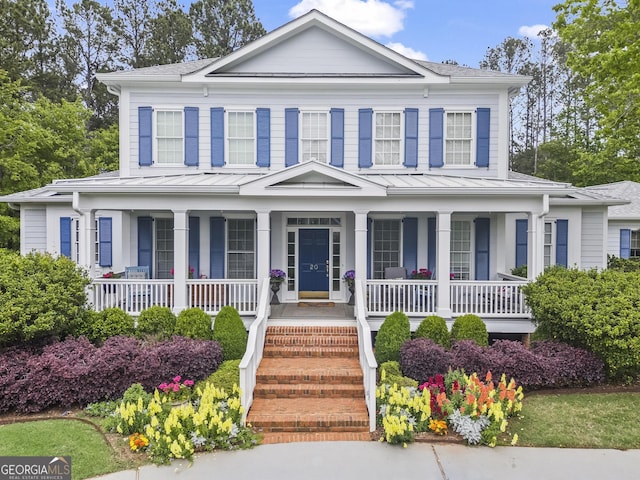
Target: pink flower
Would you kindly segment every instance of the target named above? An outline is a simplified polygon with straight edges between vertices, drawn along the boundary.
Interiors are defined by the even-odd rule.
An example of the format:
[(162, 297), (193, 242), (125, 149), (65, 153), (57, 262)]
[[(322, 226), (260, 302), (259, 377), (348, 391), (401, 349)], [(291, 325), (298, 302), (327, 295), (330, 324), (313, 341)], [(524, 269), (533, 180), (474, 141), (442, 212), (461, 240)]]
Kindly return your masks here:
[(192, 387), (194, 385), (194, 381), (192, 380), (185, 380), (183, 383), (184, 385), (188, 387)]
[(181, 375), (180, 377), (179, 375), (173, 378), (173, 382), (180, 383), (181, 379)]
[(172, 390), (176, 393), (180, 391), (180, 385), (178, 384), (173, 384)]

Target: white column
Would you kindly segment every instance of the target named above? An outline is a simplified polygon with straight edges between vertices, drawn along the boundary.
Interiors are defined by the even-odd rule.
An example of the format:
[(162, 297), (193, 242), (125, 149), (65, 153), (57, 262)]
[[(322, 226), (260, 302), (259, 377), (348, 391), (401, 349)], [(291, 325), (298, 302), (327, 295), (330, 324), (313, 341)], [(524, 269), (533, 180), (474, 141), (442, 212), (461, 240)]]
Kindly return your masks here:
[[(256, 211), (257, 217), (257, 276), (259, 289), (261, 287), (263, 280), (269, 276), (270, 266), (271, 237), (270, 234), (270, 213), (267, 209), (263, 211)], [(258, 296), (260, 296), (262, 292), (258, 291)]]
[(531, 211), (528, 215), (528, 225), (527, 252), (528, 256), (527, 261), (527, 276), (528, 280), (534, 280), (544, 271), (544, 217)]
[(496, 273), (508, 273), (506, 265), (506, 259), (505, 252), (507, 251), (506, 230), (506, 213), (500, 213), (494, 216), (496, 223)]
[(437, 246), (436, 276), (437, 282), (437, 315), (447, 319), (452, 318), (450, 287), (451, 283), (450, 276), (450, 247), (451, 225), (451, 212), (437, 212), (436, 218)]
[[(96, 232), (95, 227), (95, 210), (80, 210), (79, 223), (79, 241), (78, 264), (84, 268), (85, 268), (91, 278), (95, 277), (95, 236)], [(76, 232), (72, 230), (72, 235), (75, 236)]]
[(173, 291), (174, 313), (178, 313), (187, 308), (188, 304), (187, 288), (186, 281), (188, 277), (188, 211), (184, 210), (173, 210), (174, 220), (174, 282)]
[(355, 275), (358, 280), (366, 281), (367, 277), (367, 255), (368, 247), (367, 242), (368, 220), (368, 211), (355, 211), (355, 262)]

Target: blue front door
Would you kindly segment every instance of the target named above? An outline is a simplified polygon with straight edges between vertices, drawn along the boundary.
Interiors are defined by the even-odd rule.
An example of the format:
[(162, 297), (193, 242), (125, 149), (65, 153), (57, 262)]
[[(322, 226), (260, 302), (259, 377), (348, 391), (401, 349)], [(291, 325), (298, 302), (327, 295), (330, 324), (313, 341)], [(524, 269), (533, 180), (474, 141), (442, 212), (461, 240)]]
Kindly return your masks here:
[(328, 298), (329, 288), (329, 229), (299, 229), (299, 291), (301, 294), (314, 292), (326, 292), (325, 298)]

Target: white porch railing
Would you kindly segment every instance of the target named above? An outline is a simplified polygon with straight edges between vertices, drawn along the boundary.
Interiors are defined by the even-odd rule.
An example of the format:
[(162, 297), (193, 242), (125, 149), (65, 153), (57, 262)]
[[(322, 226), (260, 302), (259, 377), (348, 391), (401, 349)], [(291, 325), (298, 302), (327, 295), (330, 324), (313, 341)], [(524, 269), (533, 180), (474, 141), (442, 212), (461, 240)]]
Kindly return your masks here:
[(452, 281), (451, 286), (451, 307), (453, 315), (474, 314), (483, 317), (530, 317), (530, 311), (526, 305), (524, 294), (520, 288), (528, 282), (504, 281)]
[(189, 279), (187, 282), (188, 291), (187, 302), (189, 307), (196, 307), (200, 308), (210, 315), (214, 315), (218, 313), (221, 307), (227, 305), (232, 306), (238, 311), (240, 315), (255, 315), (257, 308), (257, 291), (258, 281), (254, 279), (246, 280), (228, 280), (206, 279)]
[(427, 315), (436, 313), (436, 299), (437, 281), (433, 280), (366, 280), (366, 306), (369, 315), (387, 315), (395, 311), (402, 311), (409, 315)]
[(270, 298), (269, 278), (266, 278), (261, 285), (261, 291), (256, 316), (249, 329), (247, 345), (245, 353), (239, 365), (240, 375), (241, 402), (244, 408), (243, 417), (245, 421), (253, 400), (253, 395), (256, 383), (256, 374), (263, 355), (267, 324), (267, 320), (270, 313), (269, 297)]
[(155, 305), (173, 308), (173, 300), (172, 293), (174, 280), (146, 279), (101, 279), (93, 279), (92, 287), (93, 307), (95, 311), (101, 311), (107, 308), (116, 307), (121, 308), (131, 315), (137, 316), (145, 309)]
[(376, 430), (376, 375), (377, 363), (375, 359), (372, 347), (371, 332), (366, 316), (364, 297), (364, 285), (361, 280), (356, 280), (355, 285), (355, 299), (354, 310), (356, 314), (356, 320), (358, 336), (359, 354), (359, 359), (363, 374), (363, 379), (366, 402), (370, 420), (370, 431)]

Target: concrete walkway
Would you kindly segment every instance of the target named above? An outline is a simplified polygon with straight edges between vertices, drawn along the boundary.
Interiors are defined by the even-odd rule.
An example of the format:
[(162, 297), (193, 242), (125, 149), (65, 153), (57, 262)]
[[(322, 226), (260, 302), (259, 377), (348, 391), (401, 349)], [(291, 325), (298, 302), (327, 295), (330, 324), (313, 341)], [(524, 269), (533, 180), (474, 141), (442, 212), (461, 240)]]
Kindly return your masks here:
[(193, 480), (205, 479), (318, 480), (366, 479), (403, 480), (535, 480), (598, 479), (632, 480), (640, 478), (640, 450), (619, 451), (615, 450), (549, 449), (516, 447), (472, 447), (449, 444), (412, 443), (405, 448), (377, 442), (311, 442), (263, 445), (250, 450), (218, 452), (198, 455), (193, 463), (176, 461), (169, 466), (158, 467), (153, 465), (98, 477), (102, 480), (168, 480), (172, 479)]

